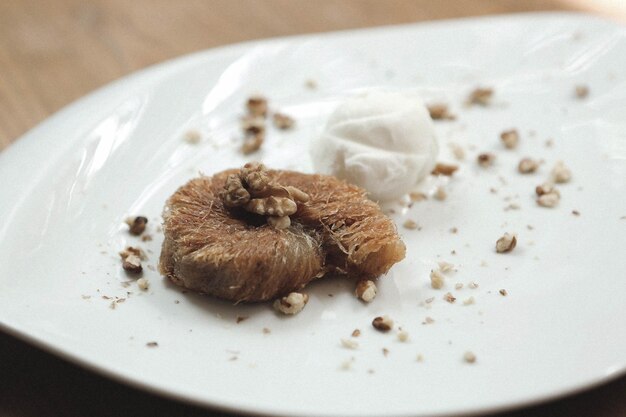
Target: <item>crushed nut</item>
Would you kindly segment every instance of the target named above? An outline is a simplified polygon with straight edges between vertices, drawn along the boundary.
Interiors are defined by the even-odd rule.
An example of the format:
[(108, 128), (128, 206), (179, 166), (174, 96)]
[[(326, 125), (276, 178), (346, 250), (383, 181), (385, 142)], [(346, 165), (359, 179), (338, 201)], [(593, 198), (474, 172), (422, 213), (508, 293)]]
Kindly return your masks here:
[(355, 329), (351, 334), (352, 337), (359, 337), (361, 333), (359, 329)]
[(468, 284), (468, 286), (469, 288), (474, 289), (478, 288), (479, 284), (474, 281), (473, 281)]
[(268, 107), (266, 98), (260, 95), (256, 95), (250, 97), (247, 101), (247, 109), (249, 113), (254, 116), (260, 116), (265, 117), (267, 114)]
[(241, 152), (246, 155), (256, 152), (260, 149), (264, 141), (264, 134), (257, 134), (246, 137), (241, 148)]
[(441, 103), (432, 104), (427, 106), (430, 116), (434, 120), (455, 120), (456, 116), (449, 111), (448, 105)]
[(394, 323), (392, 319), (385, 315), (381, 317), (380, 316), (375, 318), (372, 322), (373, 327), (378, 330), (382, 332), (386, 332), (392, 329), (394, 324)]
[(248, 316), (242, 316), (238, 315), (236, 318), (236, 324), (238, 324), (248, 319), (250, 317)]
[(247, 136), (264, 135), (265, 131), (265, 119), (261, 116), (246, 115), (242, 119), (242, 129)]
[(444, 188), (445, 187), (439, 186), (436, 190), (433, 196), (434, 196), (435, 199), (441, 201), (445, 200), (447, 198), (447, 194)]
[(295, 292), (292, 292), (285, 297), (275, 300), (273, 306), (276, 310), (284, 314), (289, 315), (294, 315), (300, 312), (305, 306), (308, 301), (309, 295)]
[(468, 104), (474, 105), (487, 106), (490, 104), (494, 92), (492, 88), (483, 88), (479, 87), (472, 91), (469, 96), (467, 100)]
[(580, 216), (580, 212), (577, 210), (572, 210), (572, 214), (575, 216)]
[(410, 230), (414, 230), (418, 228), (419, 226), (416, 222), (410, 219), (408, 219), (403, 223), (403, 227)]
[(578, 85), (576, 86), (575, 87), (575, 94), (578, 99), (584, 99), (588, 97), (589, 93), (589, 87), (585, 85)]
[(485, 168), (493, 165), (495, 160), (495, 155), (491, 153), (482, 153), (477, 156), (477, 162), (480, 166)]
[(470, 296), (470, 297), (466, 299), (463, 301), (463, 305), (471, 305), (475, 303), (475, 300), (473, 296)]
[(444, 273), (449, 272), (454, 270), (454, 264), (444, 261), (440, 261), (438, 262), (439, 270)]
[(386, 358), (389, 354), (389, 350), (387, 348), (383, 348), (382, 351), (383, 354)]
[(458, 160), (464, 160), (465, 158), (465, 152), (463, 148), (459, 145), (458, 144), (450, 143), (449, 145), (451, 149), (453, 156)]
[(434, 175), (438, 175), (451, 176), (460, 168), (456, 165), (441, 163), (437, 163), (435, 167), (430, 174)]
[(501, 141), (502, 141), (504, 145), (507, 149), (511, 149), (516, 148), (519, 142), (519, 134), (517, 130), (516, 129), (512, 129), (512, 130), (505, 131), (500, 134)]
[(291, 117), (285, 114), (279, 113), (274, 113), (273, 118), (273, 123), (276, 128), (283, 130), (291, 129), (294, 125), (295, 124), (295, 120)]
[(317, 81), (313, 79), (307, 79), (305, 82), (305, 87), (312, 90), (317, 89), (318, 85)]
[(422, 201), (427, 199), (427, 195), (421, 192), (412, 192), (408, 194), (411, 201), (412, 202), (417, 202)]
[(507, 293), (506, 289), (500, 289), (499, 291), (500, 295), (505, 296), (509, 295), (508, 294), (508, 291)]
[(466, 351), (468, 352), (465, 352), (463, 358), (465, 362), (470, 363), (475, 363), (477, 358), (476, 359), (476, 355), (472, 352), (470, 351)]
[(507, 233), (505, 233), (502, 237), (497, 240), (496, 245), (496, 253), (504, 253), (511, 252), (516, 246), (517, 242), (516, 235)]
[(552, 208), (558, 205), (560, 198), (560, 194), (557, 190), (552, 183), (544, 183), (543, 185), (537, 186), (535, 190), (538, 197), (537, 200), (538, 205), (543, 207)]
[(349, 349), (357, 349), (359, 345), (358, 342), (355, 341), (350, 339), (343, 338), (340, 340), (342, 346)]
[(562, 161), (558, 161), (555, 165), (551, 172), (551, 177), (555, 183), (565, 183), (570, 181), (572, 175), (570, 169), (566, 167)]
[(539, 165), (536, 161), (530, 158), (524, 158), (519, 162), (518, 167), (518, 171), (523, 174), (526, 174), (533, 173), (538, 169)]
[(456, 283), (454, 287), (457, 290), (461, 290), (463, 287), (464, 286), (463, 283), (459, 283), (461, 282), (457, 283)]
[(443, 298), (444, 300), (450, 303), (454, 303), (456, 301), (456, 297), (455, 297), (449, 292), (445, 294)]
[(268, 216), (267, 221), (268, 224), (278, 230), (282, 230), (287, 228), (290, 227), (291, 223), (290, 217), (286, 216), (281, 217), (279, 216)]
[(430, 273), (431, 287), (434, 289), (440, 289), (443, 287), (445, 279), (444, 275), (438, 270), (432, 270)]
[(137, 280), (137, 284), (140, 289), (145, 291), (149, 289), (149, 281), (145, 278), (142, 277)]
[(143, 216), (139, 216), (135, 217), (131, 217), (127, 218), (125, 222), (129, 225), (129, 232), (133, 235), (138, 236), (142, 234), (145, 230), (148, 219)]
[(147, 342), (146, 345), (148, 347), (158, 347), (158, 343), (154, 341), (150, 342)]
[(422, 323), (423, 324), (431, 324), (435, 322), (435, 321), (432, 317), (428, 316), (427, 316)]
[(400, 342), (404, 342), (408, 341), (409, 335), (407, 331), (401, 330), (400, 330), (397, 335), (398, 339)]
[(140, 248), (128, 247), (123, 251), (119, 253), (122, 260), (122, 266), (125, 271), (132, 273), (142, 273), (142, 268), (141, 259), (144, 255)]
[(361, 300), (368, 303), (372, 301), (376, 296), (377, 292), (377, 288), (374, 282), (370, 280), (360, 280), (357, 284), (355, 290), (355, 295)]
[(190, 144), (196, 144), (200, 142), (202, 138), (201, 134), (196, 130), (189, 130), (184, 134), (183, 139), (186, 142)]

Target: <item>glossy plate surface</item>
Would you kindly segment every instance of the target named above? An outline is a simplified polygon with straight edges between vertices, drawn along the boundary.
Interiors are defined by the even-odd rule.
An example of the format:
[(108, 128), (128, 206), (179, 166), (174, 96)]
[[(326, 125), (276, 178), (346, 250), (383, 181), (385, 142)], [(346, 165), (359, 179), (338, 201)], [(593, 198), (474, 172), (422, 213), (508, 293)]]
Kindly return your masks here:
[[(626, 261), (626, 37), (622, 27), (582, 15), (544, 14), (442, 22), (264, 41), (211, 50), (168, 62), (127, 77), (80, 100), (38, 126), (0, 156), (0, 326), (7, 331), (90, 368), (129, 383), (184, 400), (234, 411), (277, 415), (398, 416), (476, 413), (504, 409), (553, 398), (615, 377), (625, 371)], [(444, 161), (453, 161), (448, 143), (463, 146), (467, 157), (451, 181), (443, 181), (448, 197), (443, 202), (431, 198), (405, 209), (397, 205), (394, 217), (408, 249), (407, 258), (380, 282), (378, 299), (366, 306), (353, 299), (351, 282), (323, 279), (310, 287), (308, 307), (295, 318), (278, 317), (268, 305), (233, 305), (178, 290), (155, 272), (162, 237), (157, 228), (165, 198), (192, 176), (242, 165), (247, 160), (239, 152), (239, 120), (246, 97), (257, 91), (269, 97), (271, 106), (296, 117), (295, 130), (283, 133), (271, 128), (265, 146), (255, 157), (272, 167), (311, 171), (307, 148), (338, 101), (369, 88), (387, 88), (450, 104), (457, 121), (436, 123)], [(572, 168), (573, 181), (560, 187), (562, 201), (555, 210), (537, 207), (533, 193), (559, 159)], [(144, 274), (152, 286), (144, 293), (122, 272), (117, 252), (127, 244), (142, 246), (149, 254)], [(387, 313), (410, 334), (408, 342), (399, 342), (395, 332), (380, 334), (370, 326), (372, 318)], [(127, 234), (124, 219), (131, 214), (147, 215), (152, 241), (143, 242)], [(463, 107), (466, 95), (478, 84), (495, 88), (492, 107)], [(431, 290), (428, 275), (441, 259), (456, 264), (443, 290)], [(508, 255), (495, 254), (494, 243), (505, 231), (518, 233), (518, 247)], [(504, 150), (498, 138), (501, 130), (518, 128), (521, 144), (515, 151)], [(545, 161), (536, 174), (521, 176), (515, 169), (524, 155)], [(474, 161), (479, 152), (497, 154), (495, 166), (481, 170)], [(362, 331), (355, 351), (340, 346), (356, 327)], [(574, 98), (574, 85), (586, 84), (591, 92), (584, 101)], [(202, 141), (192, 145), (182, 138), (189, 129), (201, 131)], [(422, 230), (401, 228), (405, 219), (414, 219)], [(462, 361), (466, 350), (477, 355), (474, 365)], [(442, 300), (448, 290), (458, 299), (453, 304)], [(422, 189), (431, 193), (437, 181), (429, 181)], [(316, 90), (304, 86), (309, 78), (317, 83)]]

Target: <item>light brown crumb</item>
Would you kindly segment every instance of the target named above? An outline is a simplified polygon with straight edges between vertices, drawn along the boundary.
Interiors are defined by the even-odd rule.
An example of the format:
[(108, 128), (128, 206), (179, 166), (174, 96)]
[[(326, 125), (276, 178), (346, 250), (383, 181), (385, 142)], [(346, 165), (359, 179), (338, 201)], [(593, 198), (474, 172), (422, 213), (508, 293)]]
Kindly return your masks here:
[(92, 297), (88, 295), (81, 295), (81, 298), (85, 300), (89, 299)]
[(350, 339), (343, 338), (340, 340), (342, 347), (344, 347), (350, 349), (357, 349), (359, 345), (358, 342), (355, 341)]
[(429, 304), (433, 302), (434, 301), (434, 297), (430, 297), (426, 299), (423, 301), (427, 304)]
[(442, 201), (446, 199), (447, 198), (447, 194), (443, 186), (438, 186), (434, 194), (434, 198), (437, 200)]
[(478, 87), (471, 92), (467, 100), (467, 103), (473, 105), (488, 106), (491, 102), (492, 97), (494, 93), (493, 88), (486, 88)]
[(459, 283), (461, 282), (457, 283), (456, 283), (454, 287), (457, 290), (461, 290), (463, 287), (464, 286), (463, 283)]
[(239, 316), (239, 314), (236, 318), (236, 324), (238, 324), (248, 319), (250, 317), (248, 316)]
[(458, 144), (450, 143), (449, 145), (451, 149), (453, 156), (458, 160), (464, 160), (465, 158), (465, 152), (463, 148), (459, 145)]
[(503, 131), (500, 135), (500, 137), (502, 142), (507, 149), (512, 149), (516, 148), (519, 142), (519, 134), (517, 130), (515, 129), (511, 129), (513, 130)]
[(409, 337), (409, 336), (408, 332), (404, 330), (400, 330), (397, 335), (399, 341), (402, 342), (407, 342)]
[(149, 234), (145, 233), (141, 236), (141, 241), (144, 242), (151, 241), (153, 240), (153, 236)]
[(516, 246), (517, 242), (516, 235), (507, 233), (505, 233), (502, 237), (497, 240), (496, 245), (496, 253), (507, 253), (512, 251)]
[(558, 190), (554, 186), (552, 183), (544, 183), (544, 184), (537, 186), (535, 190), (538, 197), (537, 200), (538, 205), (543, 207), (552, 208), (558, 205), (560, 198), (560, 194)]
[(147, 342), (146, 345), (148, 347), (158, 347), (158, 343), (155, 341), (150, 341), (152, 342)]
[(351, 334), (352, 337), (359, 337), (361, 333), (359, 329), (355, 329)]
[(508, 292), (504, 289), (500, 289), (499, 291), (500, 295), (505, 296), (509, 295), (508, 294)]
[(442, 273), (438, 270), (432, 270), (430, 273), (431, 287), (434, 289), (440, 289), (443, 287), (445, 279)]
[(473, 281), (469, 283), (468, 286), (471, 289), (475, 289), (479, 287), (478, 283), (477, 283), (474, 281)]
[(450, 303), (454, 303), (456, 301), (456, 297), (455, 297), (449, 292), (445, 294), (443, 298), (444, 300)]
[(416, 357), (416, 362), (423, 362), (424, 360), (424, 358), (422, 354), (418, 354)]
[(188, 143), (191, 144), (196, 144), (200, 142), (202, 138), (201, 133), (196, 130), (188, 130), (183, 136), (183, 140)]
[(504, 211), (517, 210), (518, 210), (522, 207), (519, 204), (515, 203), (511, 203), (504, 207)]
[(469, 351), (468, 351), (464, 353), (463, 358), (465, 362), (470, 363), (475, 363), (477, 358), (476, 359), (476, 355), (473, 352)]
[(411, 192), (409, 195), (411, 202), (417, 202), (422, 201), (427, 199), (427, 195), (423, 193), (419, 192)]
[(137, 236), (141, 235), (145, 230), (148, 220), (145, 216), (138, 216), (136, 217), (131, 217), (127, 218), (125, 222), (128, 224), (130, 234)]
[(343, 361), (340, 366), (340, 369), (346, 371), (350, 370), (354, 361), (354, 358), (351, 358), (351, 359)]
[(381, 318), (381, 316), (375, 318), (372, 322), (372, 326), (376, 329), (382, 332), (386, 332), (392, 329), (394, 325), (394, 324), (393, 320), (386, 315), (382, 316)]
[(544, 144), (546, 148), (552, 148), (554, 145), (554, 140), (552, 139), (547, 139)]
[(318, 84), (316, 80), (312, 79), (307, 79), (304, 84), (306, 88), (313, 90), (314, 90), (318, 88)]
[(382, 351), (383, 355), (386, 357), (388, 356), (389, 352), (390, 351), (386, 348), (383, 348)]
[(572, 214), (575, 216), (580, 216), (580, 212), (577, 210), (572, 210)]
[(428, 316), (427, 316), (422, 323), (423, 324), (431, 324), (435, 322), (435, 321), (432, 317)]
[(294, 315), (300, 312), (305, 306), (308, 301), (308, 295), (306, 294), (296, 292), (292, 292), (285, 297), (275, 300), (273, 306), (276, 310), (284, 314), (289, 315)]
[(145, 278), (142, 277), (137, 280), (137, 284), (140, 289), (145, 291), (149, 289), (149, 281)]
[(441, 163), (437, 163), (435, 167), (430, 174), (435, 175), (451, 176), (459, 169), (458, 165), (449, 164)]
[(263, 116), (246, 115), (242, 118), (241, 125), (243, 131), (246, 136), (263, 135), (265, 134), (265, 120)]
[(266, 98), (262, 96), (258, 95), (250, 96), (246, 104), (248, 113), (254, 116), (261, 116), (265, 117), (267, 113), (268, 107)]
[(411, 219), (408, 219), (403, 222), (403, 227), (410, 230), (414, 230), (418, 228), (419, 226), (415, 221)]
[(122, 266), (125, 271), (132, 273), (137, 274), (142, 272), (141, 257), (144, 255), (140, 248), (128, 247), (125, 250), (119, 253), (122, 260)]
[(272, 118), (274, 126), (279, 129), (283, 130), (287, 130), (292, 128), (295, 124), (295, 120), (291, 117), (285, 114), (279, 113), (274, 113)]
[(440, 261), (438, 262), (439, 270), (444, 273), (449, 272), (454, 270), (454, 264), (444, 261)]
[(570, 169), (566, 167), (562, 161), (558, 161), (555, 165), (551, 172), (551, 177), (555, 183), (565, 183), (570, 181), (572, 175)]
[(269, 328), (265, 327), (262, 329), (262, 333), (265, 334), (270, 334), (271, 332), (271, 330)]
[(475, 302), (475, 300), (473, 296), (470, 296), (470, 297), (466, 299), (463, 301), (463, 305), (467, 306), (468, 305), (473, 305)]
[(355, 290), (355, 295), (361, 300), (367, 303), (371, 302), (376, 296), (377, 292), (377, 288), (374, 282), (370, 280), (360, 280), (357, 284)]
[(536, 161), (530, 158), (524, 158), (519, 162), (518, 167), (518, 171), (523, 174), (526, 174), (533, 173), (538, 169), (539, 165)]
[(477, 162), (480, 166), (484, 168), (489, 167), (493, 165), (495, 160), (495, 155), (491, 153), (482, 153), (477, 156)]
[(459, 233), (458, 232), (458, 228), (457, 227), (453, 227), (449, 229), (450, 233), (455, 234)]
[(456, 116), (449, 111), (448, 105), (441, 103), (434, 103), (436, 104), (431, 104), (427, 106), (430, 116), (434, 120), (455, 120)]
[(588, 97), (589, 93), (589, 87), (585, 85), (579, 85), (575, 86), (575, 94), (576, 98), (580, 99), (584, 99)]
[(241, 148), (241, 152), (246, 155), (257, 151), (260, 149), (264, 141), (264, 134), (257, 134), (255, 135), (251, 135), (246, 137), (243, 144)]

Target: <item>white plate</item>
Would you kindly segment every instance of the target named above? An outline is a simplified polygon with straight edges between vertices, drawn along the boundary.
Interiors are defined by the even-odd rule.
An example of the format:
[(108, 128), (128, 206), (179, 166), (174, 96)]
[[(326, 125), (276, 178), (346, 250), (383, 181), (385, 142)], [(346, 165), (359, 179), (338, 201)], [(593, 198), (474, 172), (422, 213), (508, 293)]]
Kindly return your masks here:
[[(452, 21), (255, 42), (203, 52), (141, 71), (82, 99), (34, 129), (0, 156), (0, 322), (2, 329), (116, 379), (177, 398), (229, 410), (279, 415), (393, 416), (459, 414), (500, 410), (552, 398), (616, 377), (626, 369), (624, 321), (626, 314), (626, 218), (626, 40), (622, 29), (606, 22), (580, 15), (544, 14)], [(447, 187), (447, 201), (428, 200), (395, 217), (399, 225), (408, 217), (423, 225), (422, 231), (400, 229), (408, 248), (408, 257), (380, 282), (380, 296), (368, 306), (356, 301), (346, 280), (325, 280), (311, 286), (308, 307), (295, 318), (278, 317), (268, 305), (234, 306), (206, 297), (183, 293), (152, 270), (145, 269), (152, 288), (144, 294), (133, 283), (126, 289), (117, 252), (128, 243), (149, 249), (149, 265), (156, 265), (162, 236), (155, 230), (165, 198), (199, 171), (209, 174), (245, 162), (238, 151), (238, 118), (247, 95), (258, 90), (269, 97), (273, 106), (294, 115), (299, 125), (292, 133), (270, 131), (268, 141), (257, 157), (272, 167), (311, 170), (306, 147), (340, 98), (372, 87), (400, 89), (450, 103), (459, 120), (437, 124), (444, 159), (450, 160), (447, 141), (475, 147)], [(573, 181), (561, 187), (562, 201), (555, 210), (535, 206), (533, 188), (545, 178), (554, 161), (563, 159), (573, 170)], [(372, 317), (388, 313), (411, 335), (405, 344), (370, 327)], [(144, 243), (128, 235), (123, 220), (129, 214), (147, 214), (154, 241)], [(476, 85), (494, 86), (496, 93), (493, 107), (466, 109), (460, 103)], [(427, 274), (443, 258), (459, 266), (442, 292), (430, 288)], [(505, 231), (518, 232), (519, 244), (513, 253), (498, 256), (494, 251), (495, 240)], [(538, 174), (523, 177), (515, 172), (517, 161), (524, 155), (546, 159)], [(519, 129), (522, 139), (518, 151), (504, 151), (499, 143), (498, 133), (511, 126)], [(497, 152), (496, 167), (479, 170), (474, 161), (479, 150)], [(357, 328), (362, 330), (357, 351), (343, 348), (339, 342)], [(204, 141), (193, 146), (180, 138), (192, 127), (203, 131)], [(584, 102), (572, 96), (576, 84), (589, 84), (591, 94)], [(114, 310), (102, 296), (127, 298)], [(475, 364), (462, 362), (468, 349), (478, 356)], [(459, 298), (453, 305), (441, 299), (447, 290)], [(318, 81), (316, 91), (303, 86), (308, 78)], [(476, 304), (464, 307), (462, 300), (473, 295)], [(511, 201), (521, 206), (521, 210), (503, 210)], [(466, 288), (470, 280), (480, 283), (477, 289)], [(462, 290), (453, 289), (456, 281), (467, 284)], [(340, 369), (352, 357), (351, 370)], [(237, 315), (251, 317), (236, 325)], [(426, 315), (436, 322), (423, 326)], [(423, 302), (434, 296), (430, 308)], [(544, 146), (553, 137), (554, 147)]]

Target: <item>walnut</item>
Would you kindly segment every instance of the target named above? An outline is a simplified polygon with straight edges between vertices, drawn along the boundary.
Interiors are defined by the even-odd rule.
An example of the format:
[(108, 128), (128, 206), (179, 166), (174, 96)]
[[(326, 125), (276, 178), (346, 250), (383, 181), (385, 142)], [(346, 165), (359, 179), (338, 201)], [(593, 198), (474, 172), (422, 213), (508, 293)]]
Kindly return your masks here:
[(340, 341), (342, 346), (349, 349), (357, 349), (359, 345), (358, 342), (355, 341), (350, 339), (342, 338)]
[(579, 85), (575, 86), (575, 94), (578, 99), (586, 99), (589, 94), (589, 87), (585, 85)]
[(261, 147), (264, 141), (264, 134), (259, 133), (259, 134), (248, 136), (244, 141), (241, 148), (241, 152), (246, 155), (258, 151)]
[(491, 153), (482, 153), (477, 156), (477, 160), (478, 164), (482, 167), (487, 167), (492, 166), (495, 160), (495, 155)]
[(407, 229), (412, 230), (418, 229), (419, 225), (415, 221), (411, 219), (408, 219), (403, 222), (403, 227)]
[(475, 363), (477, 358), (476, 359), (476, 355), (472, 352), (470, 351), (466, 351), (468, 352), (465, 352), (463, 358), (465, 362), (470, 363)]
[(278, 311), (284, 314), (289, 315), (294, 315), (300, 312), (305, 306), (308, 301), (309, 295), (295, 292), (292, 292), (285, 297), (275, 300), (273, 307)]
[(131, 217), (127, 218), (125, 222), (129, 225), (129, 232), (133, 235), (138, 236), (142, 234), (145, 230), (148, 219), (143, 216), (139, 216), (135, 217)]
[(407, 342), (409, 338), (409, 334), (408, 332), (404, 330), (400, 330), (397, 335), (399, 341), (402, 342)]
[(380, 316), (375, 318), (372, 322), (373, 327), (378, 330), (382, 332), (386, 332), (392, 329), (394, 324), (392, 319), (391, 319), (387, 316), (385, 315), (381, 317)]
[(268, 216), (267, 221), (268, 224), (278, 230), (286, 229), (286, 228), (290, 227), (291, 223), (290, 217), (286, 216), (282, 217), (274, 216)]
[(246, 135), (251, 136), (265, 133), (265, 119), (261, 116), (247, 115), (242, 118), (242, 129)]
[(570, 169), (566, 167), (562, 161), (558, 161), (555, 165), (551, 172), (551, 176), (555, 183), (565, 183), (570, 181), (572, 175)]
[(225, 186), (225, 192), (223, 196), (224, 205), (227, 207), (237, 207), (242, 206), (246, 204), (250, 201), (250, 196), (249, 192), (245, 189), (242, 183), (240, 176), (235, 174), (232, 174), (228, 176)]
[(518, 167), (518, 171), (523, 174), (527, 174), (535, 172), (538, 169), (539, 165), (536, 161), (530, 158), (524, 158), (519, 162)]
[(519, 142), (519, 134), (517, 130), (513, 129), (511, 130), (505, 131), (500, 134), (501, 141), (502, 141), (504, 145), (507, 149), (511, 149), (516, 148)]
[(459, 167), (457, 165), (441, 163), (437, 163), (435, 167), (430, 174), (437, 175), (451, 176), (453, 175), (455, 171), (457, 171)]
[(149, 281), (145, 278), (140, 278), (137, 280), (137, 284), (140, 289), (145, 291), (149, 289)]
[(473, 105), (488, 106), (494, 93), (493, 89), (489, 88), (483, 88), (479, 87), (472, 91), (469, 96), (467, 101), (469, 105)]
[(278, 197), (271, 196), (263, 198), (255, 198), (250, 200), (244, 207), (247, 211), (261, 215), (265, 215), (282, 217), (294, 214), (297, 210), (297, 205), (295, 201), (288, 197)]
[(142, 272), (142, 267), (141, 260), (144, 255), (141, 249), (136, 248), (132, 247), (127, 247), (125, 250), (119, 253), (122, 260), (122, 266), (124, 270), (128, 272), (137, 274)]
[(502, 237), (497, 240), (496, 245), (496, 253), (505, 253), (510, 252), (516, 247), (517, 241), (516, 236), (513, 234), (505, 233)]
[(558, 203), (560, 199), (560, 194), (558, 190), (554, 186), (552, 183), (544, 183), (544, 184), (537, 186), (535, 190), (537, 195), (537, 204), (543, 207), (552, 208), (559, 204)]
[(449, 292), (445, 294), (443, 298), (444, 300), (450, 303), (454, 303), (456, 301), (456, 297), (455, 297)]
[(434, 120), (455, 120), (456, 118), (455, 114), (450, 113), (449, 109), (447, 105), (442, 103), (432, 104), (427, 106), (430, 116)]
[(267, 114), (268, 107), (266, 98), (260, 95), (250, 96), (247, 102), (247, 109), (249, 113), (254, 116), (260, 116), (265, 117)]
[(436, 200), (442, 201), (446, 199), (447, 198), (447, 194), (444, 187), (442, 186), (438, 186), (435, 191), (435, 192), (433, 196)]
[(377, 292), (377, 288), (374, 282), (370, 280), (360, 280), (357, 284), (355, 290), (355, 295), (361, 300), (367, 303), (371, 302), (376, 296)]
[(292, 128), (295, 124), (295, 120), (291, 117), (285, 114), (279, 113), (274, 113), (272, 118), (274, 126), (279, 129), (283, 130), (287, 130)]
[(443, 274), (438, 270), (432, 270), (430, 274), (431, 286), (434, 289), (440, 289), (443, 287), (445, 278)]

